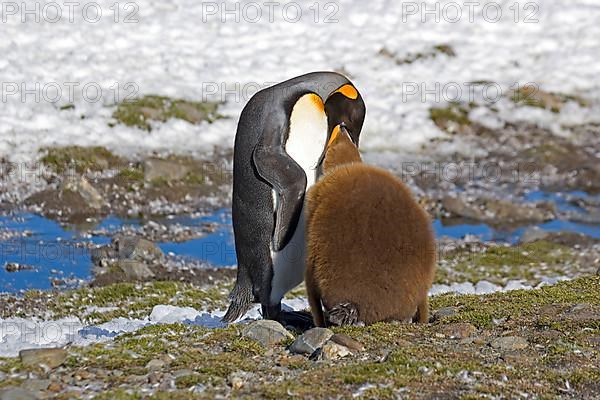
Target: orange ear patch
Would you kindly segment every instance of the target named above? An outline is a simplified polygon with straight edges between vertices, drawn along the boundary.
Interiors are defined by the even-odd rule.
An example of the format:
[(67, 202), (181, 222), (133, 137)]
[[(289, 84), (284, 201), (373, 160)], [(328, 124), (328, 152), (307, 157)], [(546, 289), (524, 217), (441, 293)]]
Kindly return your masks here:
[(358, 97), (358, 93), (356, 89), (351, 85), (350, 84), (346, 84), (337, 90), (333, 93), (331, 94), (340, 93), (344, 95), (344, 96), (353, 100), (357, 99)]

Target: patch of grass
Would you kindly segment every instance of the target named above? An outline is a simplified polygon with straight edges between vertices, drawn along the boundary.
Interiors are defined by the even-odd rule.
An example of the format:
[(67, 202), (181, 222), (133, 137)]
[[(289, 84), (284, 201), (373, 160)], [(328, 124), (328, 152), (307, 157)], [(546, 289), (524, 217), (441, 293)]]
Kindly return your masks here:
[(456, 133), (471, 125), (472, 123), (468, 117), (469, 110), (466, 105), (461, 103), (451, 102), (446, 108), (434, 108), (430, 109), (430, 118), (434, 123), (439, 128), (449, 133)]
[(144, 174), (141, 169), (132, 167), (121, 169), (117, 175), (117, 179), (121, 180), (125, 182), (144, 182)]
[(441, 44), (433, 47), (434, 50), (438, 53), (444, 54), (450, 57), (454, 57), (456, 56), (456, 52), (454, 50), (450, 45), (446, 44)]
[[(56, 316), (77, 315), (82, 315), (88, 306), (107, 307), (117, 307), (115, 311), (97, 313), (97, 312), (90, 313), (85, 319), (89, 322), (102, 323), (117, 317), (142, 317), (147, 316), (155, 305), (168, 304), (183, 307), (202, 307), (208, 309), (215, 309), (224, 307), (227, 302), (227, 288), (220, 285), (205, 289), (200, 289), (190, 284), (170, 281), (158, 281), (141, 284), (137, 283), (118, 283), (96, 288), (84, 288), (61, 293), (47, 305)], [(36, 292), (30, 292), (29, 296), (34, 296)]]
[(100, 171), (124, 165), (124, 160), (103, 147), (98, 146), (92, 147), (69, 146), (65, 147), (48, 148), (44, 149), (46, 153), (41, 159), (42, 163), (48, 166), (54, 171), (61, 174), (71, 168), (80, 174), (88, 171)]
[(559, 113), (564, 104), (570, 101), (575, 102), (582, 107), (589, 107), (589, 102), (581, 97), (572, 95), (566, 95), (558, 93), (547, 92), (541, 89), (536, 85), (524, 85), (513, 91), (510, 98), (516, 104), (551, 110), (554, 113)]
[[(494, 326), (493, 320), (505, 318), (509, 321), (515, 321), (515, 317), (520, 317), (517, 322), (521, 327), (525, 324), (534, 324), (540, 320), (539, 310), (545, 306), (560, 304), (571, 304), (586, 303), (600, 306), (600, 277), (595, 276), (559, 283), (552, 286), (543, 287), (537, 290), (518, 290), (505, 293), (495, 293), (485, 296), (468, 295), (458, 296), (450, 294), (432, 297), (431, 302), (431, 308), (434, 309), (451, 306), (459, 308), (460, 312), (456, 315), (445, 318), (444, 322), (469, 322), (480, 328), (489, 328)], [(589, 321), (583, 320), (581, 324), (589, 325)], [(573, 321), (574, 325), (578, 325), (577, 321)]]
[(498, 284), (504, 284), (511, 279), (524, 279), (531, 283), (537, 283), (541, 275), (548, 277), (561, 275), (565, 265), (577, 262), (577, 256), (571, 248), (542, 240), (515, 246), (497, 246), (489, 247), (481, 252), (455, 252), (443, 256), (443, 261), (440, 265), (436, 274), (436, 283), (444, 283), (468, 281), (474, 283), (485, 280)]
[(178, 99), (172, 99), (163, 96), (149, 95), (141, 98), (120, 103), (112, 116), (119, 122), (128, 126), (137, 127), (144, 130), (151, 131), (150, 121), (159, 121), (164, 122), (172, 118), (181, 119), (194, 124), (204, 121), (211, 123), (223, 117), (216, 112), (220, 103), (210, 102), (196, 102)]
[(379, 55), (394, 60), (397, 65), (411, 64), (417, 61), (434, 58), (441, 54), (443, 54), (449, 57), (455, 57), (456, 53), (453, 48), (453, 47), (447, 44), (439, 44), (421, 52), (414, 53), (410, 53), (402, 57), (398, 57), (397, 55), (386, 48), (382, 48), (379, 52)]

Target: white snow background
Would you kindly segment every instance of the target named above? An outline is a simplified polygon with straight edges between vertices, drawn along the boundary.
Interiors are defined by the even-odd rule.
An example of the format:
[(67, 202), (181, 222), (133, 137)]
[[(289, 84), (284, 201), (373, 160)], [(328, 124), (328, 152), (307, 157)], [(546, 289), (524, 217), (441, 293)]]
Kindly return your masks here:
[[(124, 155), (158, 150), (183, 153), (209, 151), (215, 146), (231, 147), (239, 114), (253, 89), (315, 70), (344, 70), (363, 94), (368, 110), (362, 145), (364, 150), (410, 151), (440, 133), (430, 120), (427, 111), (436, 101), (436, 94), (409, 95), (406, 84), (437, 92), (440, 104), (453, 97), (452, 87), (481, 79), (499, 84), (504, 95), (513, 84), (537, 83), (543, 90), (581, 96), (592, 102), (592, 108), (584, 109), (572, 103), (559, 114), (528, 107), (518, 109), (505, 98), (496, 104), (502, 120), (533, 120), (558, 132), (564, 124), (600, 121), (598, 100), (600, 96), (600, 4), (595, 0), (480, 1), (470, 9), (462, 1), (414, 2), (391, 0), (349, 0), (310, 2), (282, 2), (270, 9), (262, 2), (212, 2), (192, 0), (138, 0), (120, 3), (117, 23), (113, 0), (81, 1), (69, 8), (61, 2), (30, 0), (3, 11), (0, 33), (0, 78), (2, 93), (0, 112), (0, 154), (15, 162), (37, 159), (39, 147), (67, 145), (102, 145)], [(226, 101), (220, 112), (231, 118), (196, 126), (176, 119), (157, 125), (151, 134), (124, 126), (109, 127), (117, 90), (120, 99), (133, 92), (126, 84), (135, 83), (137, 95), (154, 94), (199, 101), (209, 99)], [(383, 48), (401, 58), (431, 51), (434, 45), (449, 44), (457, 54), (454, 58), (442, 54), (399, 66), (393, 60), (378, 54)], [(59, 110), (69, 102), (69, 86), (73, 88), (75, 110)], [(490, 121), (482, 110), (474, 110), (475, 117)], [(37, 3), (39, 15), (25, 15), (25, 9), (34, 10)], [(56, 85), (62, 89), (57, 103), (48, 101), (56, 98)], [(469, 101), (469, 95), (464, 88), (460, 100)], [(101, 99), (94, 94), (97, 86), (103, 88)], [(224, 14), (225, 10), (235, 10), (237, 4), (239, 14)], [(495, 23), (498, 6), (502, 9), (501, 18)], [(438, 13), (425, 15), (426, 10), (434, 10), (437, 3)], [(98, 22), (92, 24), (99, 10), (103, 13)], [(139, 22), (126, 24), (125, 18)], [(213, 96), (215, 88), (223, 90)]]

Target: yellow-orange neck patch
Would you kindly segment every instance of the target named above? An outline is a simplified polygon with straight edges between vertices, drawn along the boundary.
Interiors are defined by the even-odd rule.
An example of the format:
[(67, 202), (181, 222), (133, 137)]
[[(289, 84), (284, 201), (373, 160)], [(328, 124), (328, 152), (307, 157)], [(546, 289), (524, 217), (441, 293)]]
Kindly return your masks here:
[(344, 96), (353, 100), (357, 99), (358, 97), (358, 93), (356, 89), (351, 85), (350, 84), (346, 84), (337, 90), (333, 93), (331, 94), (340, 93), (344, 95)]
[(309, 96), (311, 100), (314, 104), (316, 108), (320, 111), (324, 112), (324, 104), (320, 96), (311, 93), (311, 94), (306, 95)]
[(337, 126), (335, 126), (332, 132), (329, 140), (327, 146), (328, 147), (333, 143), (339, 134), (340, 132), (340, 128), (338, 124)]

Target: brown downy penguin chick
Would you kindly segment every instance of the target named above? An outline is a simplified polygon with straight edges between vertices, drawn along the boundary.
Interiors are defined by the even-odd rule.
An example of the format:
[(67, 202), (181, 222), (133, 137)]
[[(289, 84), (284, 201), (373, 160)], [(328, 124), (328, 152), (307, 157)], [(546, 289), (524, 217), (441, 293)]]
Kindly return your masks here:
[(401, 180), (385, 170), (362, 163), (356, 147), (344, 126), (335, 128), (326, 149), (322, 166), (324, 175), (308, 192), (306, 288), (315, 324), (323, 328), (326, 323), (322, 305), (328, 316), (329, 322), (336, 325), (359, 323), (370, 324), (381, 321), (428, 321), (428, 295), (435, 273), (435, 241), (429, 216), (416, 201), (409, 189)]

